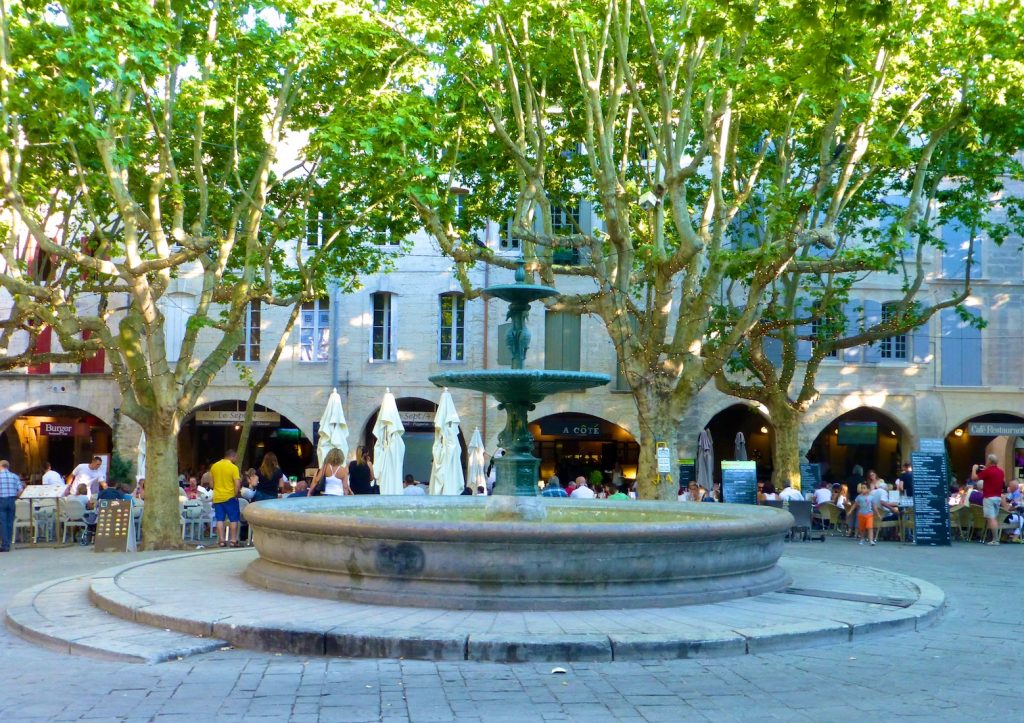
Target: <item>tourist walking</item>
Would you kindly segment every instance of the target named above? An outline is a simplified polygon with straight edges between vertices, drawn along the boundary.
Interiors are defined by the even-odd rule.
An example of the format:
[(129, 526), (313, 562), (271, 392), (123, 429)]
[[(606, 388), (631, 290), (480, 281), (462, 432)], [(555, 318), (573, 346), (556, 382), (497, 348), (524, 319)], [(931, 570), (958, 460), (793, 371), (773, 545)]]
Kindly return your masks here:
[(376, 482), (373, 466), (365, 446), (358, 446), (355, 458), (348, 466), (348, 485), (352, 493), (357, 495), (380, 494), (380, 490)]
[(277, 499), (280, 483), (285, 475), (279, 466), (277, 456), (272, 452), (266, 452), (257, 473), (257, 482), (251, 502), (257, 502), (272, 499)]
[(851, 507), (851, 511), (856, 510), (858, 544), (863, 545), (866, 538), (871, 546), (875, 545), (874, 526), (875, 499), (869, 494), (868, 485), (862, 482), (858, 487), (858, 494)]
[(24, 486), (19, 476), (10, 471), (9, 462), (5, 460), (0, 460), (0, 552), (9, 552), (13, 543), (16, 503), (18, 497)]
[(223, 458), (212, 466), (210, 470), (213, 492), (212, 500), (218, 538), (220, 547), (239, 546), (238, 532), (240, 517), (240, 510), (238, 499), (241, 487), (241, 473), (235, 463), (237, 455), (235, 450), (227, 450)]
[(344, 464), (344, 457), (340, 449), (332, 448), (328, 453), (322, 466), (315, 475), (309, 490), (309, 495), (328, 495), (335, 496), (352, 495), (354, 491), (350, 484), (351, 472), (351, 465), (347, 471)]

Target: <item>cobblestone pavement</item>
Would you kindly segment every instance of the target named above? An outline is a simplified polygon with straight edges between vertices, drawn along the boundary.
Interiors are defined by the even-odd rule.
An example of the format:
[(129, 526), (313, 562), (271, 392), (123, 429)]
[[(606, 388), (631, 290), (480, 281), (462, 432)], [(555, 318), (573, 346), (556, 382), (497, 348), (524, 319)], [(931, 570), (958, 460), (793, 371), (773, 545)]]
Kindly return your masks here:
[[(494, 721), (871, 720), (917, 717), (929, 720), (1021, 721), (1020, 681), (1024, 673), (1018, 643), (1022, 629), (1024, 546), (959, 544), (950, 549), (918, 548), (887, 543), (871, 548), (832, 538), (826, 543), (789, 544), (787, 555), (873, 566), (920, 577), (944, 588), (949, 606), (943, 618), (924, 631), (871, 637), (843, 645), (702, 661), (587, 663), (564, 665), (566, 674), (552, 674), (552, 665), (306, 658), (229, 649), (156, 665), (110, 663), (43, 650), (0, 630), (0, 721), (59, 720), (203, 721), (207, 720), (378, 721)], [(151, 555), (101, 555), (78, 548), (21, 550), (0, 556), (0, 604), (5, 606), (14, 592), (45, 580), (98, 570)], [(316, 616), (316, 600), (296, 605), (296, 618)], [(203, 605), (202, 589), (194, 591), (197, 608)], [(565, 610), (564, 615), (586, 615), (581, 611)]]

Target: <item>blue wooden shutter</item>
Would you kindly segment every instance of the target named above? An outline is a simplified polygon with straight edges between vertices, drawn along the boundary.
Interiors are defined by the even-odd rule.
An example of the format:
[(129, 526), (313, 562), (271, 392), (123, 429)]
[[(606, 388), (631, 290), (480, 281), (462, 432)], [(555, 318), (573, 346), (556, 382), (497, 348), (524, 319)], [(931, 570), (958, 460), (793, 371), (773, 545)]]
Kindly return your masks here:
[(557, 312), (547, 311), (545, 315), (545, 358), (544, 363), (545, 369), (562, 369), (562, 346), (561, 342), (562, 334), (563, 315)]
[(930, 336), (931, 320), (929, 319), (915, 329), (912, 333), (910, 340), (911, 345), (910, 354), (911, 361), (919, 364), (933, 362), (933, 355), (931, 349)]
[[(842, 336), (847, 337), (853, 336), (859, 334), (862, 329), (861, 321), (862, 309), (862, 305), (859, 301), (851, 300), (844, 304), (844, 313), (846, 318), (845, 329)], [(847, 363), (860, 363), (863, 349), (863, 345), (859, 345), (842, 350), (842, 359)]]
[(504, 323), (497, 326), (497, 338), (496, 342), (497, 352), (497, 364), (504, 366), (511, 366), (512, 363), (511, 354), (506, 343), (507, 334), (511, 329), (511, 323)]
[[(942, 239), (945, 245), (942, 258), (942, 275), (947, 278), (964, 278), (966, 273), (968, 256), (970, 244), (970, 230), (958, 220), (952, 218), (942, 229)], [(972, 276), (980, 275), (982, 256), (981, 243), (975, 243), (972, 271)]]
[[(813, 342), (806, 339), (798, 339), (796, 345), (796, 355), (797, 361), (807, 361), (811, 358)], [(810, 318), (815, 314), (813, 301), (807, 299), (803, 299), (795, 306), (797, 318)], [(813, 323), (796, 325), (795, 332), (798, 337), (809, 337), (813, 332)]]
[[(941, 383), (945, 386), (981, 386), (982, 348), (980, 330), (963, 320), (955, 309), (943, 309), (940, 317), (942, 333), (941, 344)], [(969, 313), (978, 317), (976, 310), (968, 309)]]
[[(878, 325), (881, 323), (882, 306), (880, 302), (872, 300), (864, 300), (863, 305), (864, 309), (865, 329), (869, 329)], [(873, 362), (879, 362), (881, 358), (880, 340), (866, 345), (865, 352), (865, 361), (870, 363)]]
[(765, 357), (776, 369), (780, 369), (782, 365), (783, 349), (783, 345), (780, 339), (773, 337), (766, 337), (763, 342), (763, 349)]

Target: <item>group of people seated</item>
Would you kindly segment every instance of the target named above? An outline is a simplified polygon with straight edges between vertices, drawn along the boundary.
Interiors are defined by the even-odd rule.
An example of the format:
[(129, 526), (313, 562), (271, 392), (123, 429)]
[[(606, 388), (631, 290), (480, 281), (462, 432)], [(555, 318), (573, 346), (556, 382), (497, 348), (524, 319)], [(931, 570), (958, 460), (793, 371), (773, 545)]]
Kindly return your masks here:
[(624, 486), (617, 486), (611, 482), (605, 482), (589, 481), (586, 477), (581, 475), (564, 487), (557, 475), (552, 475), (545, 483), (540, 496), (549, 497), (556, 497), (578, 499), (600, 499), (627, 500), (632, 498)]

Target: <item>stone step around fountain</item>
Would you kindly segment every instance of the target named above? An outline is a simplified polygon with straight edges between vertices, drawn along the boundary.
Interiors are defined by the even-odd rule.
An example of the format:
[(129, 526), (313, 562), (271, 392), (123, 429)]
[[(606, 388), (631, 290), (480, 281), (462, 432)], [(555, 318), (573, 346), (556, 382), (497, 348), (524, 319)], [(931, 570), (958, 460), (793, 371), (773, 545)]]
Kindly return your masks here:
[[(254, 550), (231, 550), (181, 555), (104, 571), (90, 582), (89, 598), (99, 607), (130, 622), (134, 631), (140, 623), (213, 638), (238, 647), (290, 654), (345, 657), (512, 662), (558, 662), (708, 658), (855, 641), (868, 634), (917, 630), (938, 617), (944, 604), (943, 591), (924, 581), (876, 569), (797, 559), (784, 559), (784, 566), (794, 579), (793, 586), (783, 591), (719, 603), (671, 608), (587, 611), (571, 609), (527, 612), (446, 610), (369, 605), (340, 601), (316, 600), (317, 616), (309, 617), (310, 599), (257, 588), (243, 581), (241, 571), (255, 558)], [(196, 609), (194, 590), (203, 589), (203, 608)]]
[(129, 622), (93, 606), (89, 598), (90, 585), (94, 580), (87, 577), (70, 577), (37, 585), (17, 593), (6, 610), (5, 623), (18, 636), (52, 650), (119, 662), (142, 663), (157, 663), (221, 649), (228, 644), (222, 640), (198, 637), (183, 633)]

